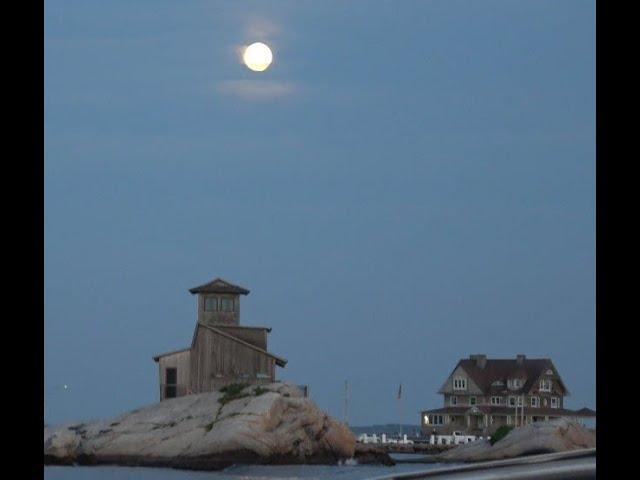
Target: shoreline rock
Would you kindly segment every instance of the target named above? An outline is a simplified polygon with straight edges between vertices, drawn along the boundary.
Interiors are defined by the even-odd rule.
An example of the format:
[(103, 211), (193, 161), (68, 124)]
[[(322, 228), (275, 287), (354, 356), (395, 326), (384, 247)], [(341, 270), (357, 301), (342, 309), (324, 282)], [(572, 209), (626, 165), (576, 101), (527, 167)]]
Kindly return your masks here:
[(514, 429), (493, 445), (487, 440), (480, 440), (458, 446), (443, 453), (433, 456), (437, 462), (475, 462), (508, 459), (536, 454), (553, 453), (596, 447), (596, 438), (594, 434), (578, 423), (566, 418), (561, 418), (549, 421), (533, 423)]
[(296, 387), (285, 383), (275, 383), (258, 387), (250, 386), (240, 390), (231, 397), (220, 392), (214, 392), (175, 398), (128, 412), (112, 419), (44, 428), (44, 465), (87, 465), (110, 464), (133, 466), (151, 466), (203, 470), (219, 470), (236, 463), (257, 464), (336, 464), (354, 457), (356, 438), (347, 426), (335, 420), (323, 412)]

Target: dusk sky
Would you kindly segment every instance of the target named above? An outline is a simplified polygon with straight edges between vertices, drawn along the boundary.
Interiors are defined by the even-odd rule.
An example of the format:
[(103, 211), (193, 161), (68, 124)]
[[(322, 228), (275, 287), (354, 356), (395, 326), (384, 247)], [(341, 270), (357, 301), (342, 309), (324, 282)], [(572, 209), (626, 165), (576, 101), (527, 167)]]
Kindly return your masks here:
[[(403, 384), (402, 422), (419, 424), (419, 410), (443, 405), (437, 391), (459, 359), (477, 352), (493, 357), (550, 357), (570, 389), (567, 408), (595, 407), (595, 1), (526, 1), (98, 1), (45, 2), (45, 418), (48, 423), (106, 417), (158, 401), (158, 368), (151, 356), (190, 345), (197, 309), (188, 289), (219, 276), (252, 290), (242, 301), (242, 324), (272, 327), (268, 349), (290, 361), (277, 378), (309, 386), (312, 399), (331, 414), (342, 419), (344, 380), (351, 382), (350, 424), (398, 423), (397, 390)], [(239, 60), (238, 49), (257, 40), (271, 45), (275, 62), (263, 73), (250, 72)]]

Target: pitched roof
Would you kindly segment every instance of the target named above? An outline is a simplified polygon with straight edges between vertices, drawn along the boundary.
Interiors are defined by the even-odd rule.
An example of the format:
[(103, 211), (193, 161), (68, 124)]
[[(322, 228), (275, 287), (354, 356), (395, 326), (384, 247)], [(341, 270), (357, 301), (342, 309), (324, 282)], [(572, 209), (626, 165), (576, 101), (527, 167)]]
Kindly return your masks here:
[[(555, 374), (551, 378), (560, 382), (564, 390), (568, 392), (559, 375), (555, 375), (556, 370), (549, 358), (531, 359), (525, 357), (520, 360), (516, 359), (486, 359), (484, 367), (478, 366), (476, 360), (470, 358), (460, 360), (455, 368), (462, 367), (477, 386), (485, 393), (498, 393), (507, 390), (507, 380), (511, 378), (526, 378), (522, 388), (511, 392), (528, 392), (542, 375), (548, 370), (552, 370)], [(496, 386), (491, 384), (498, 381), (504, 382), (504, 386)]]
[(242, 287), (233, 284), (221, 278), (215, 278), (215, 279), (205, 284), (189, 289), (189, 292), (193, 294), (200, 293), (226, 293), (248, 295), (250, 291)]
[(259, 352), (270, 357), (274, 358), (277, 366), (283, 367), (287, 364), (287, 360), (271, 353), (250, 343), (243, 340), (231, 334), (213, 326), (202, 323), (197, 323), (196, 330), (194, 334), (192, 345), (193, 346), (195, 342), (195, 336), (199, 327), (203, 327), (208, 329), (218, 334), (236, 342), (244, 346)]
[(159, 358), (175, 354), (184, 352), (190, 350), (190, 347), (172, 351), (159, 354), (153, 357), (152, 357), (155, 362), (158, 362)]

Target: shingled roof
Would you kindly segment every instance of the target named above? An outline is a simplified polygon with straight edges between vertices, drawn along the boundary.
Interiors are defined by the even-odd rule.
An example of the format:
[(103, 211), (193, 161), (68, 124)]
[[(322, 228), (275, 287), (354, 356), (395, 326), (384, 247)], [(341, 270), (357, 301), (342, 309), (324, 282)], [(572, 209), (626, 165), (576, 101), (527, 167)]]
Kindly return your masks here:
[(250, 293), (250, 291), (242, 287), (233, 284), (221, 278), (217, 278), (207, 283), (190, 289), (189, 290), (190, 294), (203, 293), (220, 293), (239, 294), (246, 295)]
[[(547, 370), (553, 370), (553, 374), (550, 378), (559, 382), (568, 395), (566, 387), (559, 376), (551, 360), (547, 358), (531, 359), (522, 356), (518, 359), (484, 359), (480, 363), (474, 358), (461, 359), (455, 368), (461, 367), (469, 376), (474, 383), (486, 394), (497, 393), (507, 390), (507, 380), (514, 378), (526, 378), (523, 387), (512, 392), (528, 392)], [(504, 382), (502, 386), (492, 385), (498, 381)]]

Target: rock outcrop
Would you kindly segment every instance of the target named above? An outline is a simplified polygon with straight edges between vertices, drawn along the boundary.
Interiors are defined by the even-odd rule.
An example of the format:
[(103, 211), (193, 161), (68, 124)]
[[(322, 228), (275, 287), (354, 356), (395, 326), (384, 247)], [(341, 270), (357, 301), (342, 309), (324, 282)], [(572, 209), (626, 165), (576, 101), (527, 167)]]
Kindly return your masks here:
[(109, 420), (44, 428), (44, 452), (45, 464), (110, 464), (156, 466), (210, 470), (224, 468), (234, 463), (291, 464), (336, 463), (354, 456), (356, 439), (347, 426), (333, 419), (321, 411), (294, 386), (281, 383), (260, 386), (252, 386), (230, 393), (214, 392), (175, 398), (129, 412)]
[(555, 420), (532, 423), (513, 430), (493, 445), (487, 440), (480, 440), (470, 443), (461, 445), (435, 456), (435, 461), (448, 462), (473, 462), (505, 459), (534, 454), (559, 452), (596, 447), (596, 439), (594, 434), (580, 424), (565, 418)]

